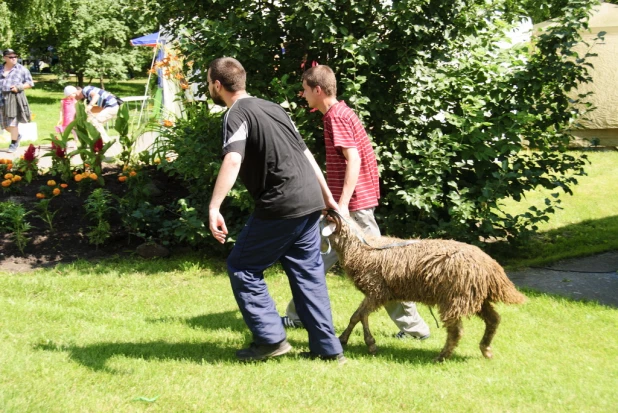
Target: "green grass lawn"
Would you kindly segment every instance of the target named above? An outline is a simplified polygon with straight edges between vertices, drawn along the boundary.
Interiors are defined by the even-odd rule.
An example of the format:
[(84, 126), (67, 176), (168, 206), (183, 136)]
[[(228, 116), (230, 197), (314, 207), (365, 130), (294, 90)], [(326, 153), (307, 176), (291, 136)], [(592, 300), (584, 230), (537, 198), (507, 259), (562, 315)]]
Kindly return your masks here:
[[(561, 209), (556, 210), (548, 222), (540, 224), (538, 234), (518, 250), (497, 251), (503, 264), (516, 267), (547, 264), (561, 259), (591, 255), (597, 253), (618, 249), (618, 178), (618, 151), (603, 151), (599, 152), (585, 152), (591, 162), (586, 169), (588, 175), (578, 178), (578, 184), (572, 188), (573, 195), (561, 194)], [(542, 207), (545, 198), (549, 197), (550, 191), (539, 190), (530, 193), (521, 202), (505, 201), (506, 209), (512, 213), (520, 213), (532, 206)]]
[[(401, 341), (391, 337), (396, 328), (383, 310), (373, 315), (370, 322), (380, 350), (376, 356), (368, 355), (359, 326), (352, 336), (346, 351), (347, 365), (299, 359), (297, 353), (308, 350), (305, 330), (290, 330), (288, 337), (295, 350), (290, 355), (260, 363), (243, 364), (235, 361), (234, 351), (249, 344), (251, 337), (239, 315), (222, 262), (190, 258), (155, 261), (112, 260), (95, 263), (81, 262), (26, 274), (0, 276), (0, 412), (184, 412), (188, 411), (257, 412), (361, 412), (403, 411), (440, 412), (612, 412), (618, 404), (615, 386), (618, 381), (617, 347), (618, 315), (616, 309), (528, 292), (529, 302), (520, 306), (497, 306), (503, 320), (493, 344), (495, 359), (484, 360), (478, 349), (483, 324), (476, 319), (464, 321), (465, 334), (453, 358), (443, 364), (431, 363), (445, 341), (445, 331), (432, 324), (432, 336), (426, 341)], [(362, 297), (344, 277), (329, 276), (328, 281), (336, 329), (341, 333)], [(286, 278), (279, 270), (271, 270), (266, 278), (281, 313), (291, 296)], [(424, 319), (432, 320), (427, 308), (419, 306)]]

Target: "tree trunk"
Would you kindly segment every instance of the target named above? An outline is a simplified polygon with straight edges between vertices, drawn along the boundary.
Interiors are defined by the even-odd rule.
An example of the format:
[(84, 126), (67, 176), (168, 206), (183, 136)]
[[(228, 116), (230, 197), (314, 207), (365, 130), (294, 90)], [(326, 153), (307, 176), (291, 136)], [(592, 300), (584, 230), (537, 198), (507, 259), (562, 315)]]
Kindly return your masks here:
[(84, 73), (82, 72), (78, 72), (76, 73), (78, 86), (82, 88), (84, 87)]

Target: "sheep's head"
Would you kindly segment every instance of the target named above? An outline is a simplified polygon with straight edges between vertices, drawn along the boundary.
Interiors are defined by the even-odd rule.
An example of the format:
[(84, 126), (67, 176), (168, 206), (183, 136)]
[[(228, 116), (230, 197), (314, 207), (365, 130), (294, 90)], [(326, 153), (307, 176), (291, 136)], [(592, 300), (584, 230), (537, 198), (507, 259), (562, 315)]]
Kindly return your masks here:
[(332, 210), (328, 210), (326, 218), (329, 219), (329, 223), (323, 228), (322, 232), (322, 236), (328, 237), (331, 242), (336, 246), (342, 239), (347, 239), (350, 232), (349, 227), (350, 223), (349, 220), (340, 215), (337, 211)]

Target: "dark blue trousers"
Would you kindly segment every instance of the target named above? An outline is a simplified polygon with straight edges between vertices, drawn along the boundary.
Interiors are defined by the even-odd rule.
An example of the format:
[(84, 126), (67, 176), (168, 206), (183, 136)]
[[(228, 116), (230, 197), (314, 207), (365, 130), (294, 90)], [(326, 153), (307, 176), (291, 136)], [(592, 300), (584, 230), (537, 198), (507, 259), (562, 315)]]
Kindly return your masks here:
[(286, 334), (272, 298), (264, 280), (264, 270), (280, 261), (288, 277), (293, 297), (299, 317), (308, 332), (310, 351), (316, 354), (329, 355), (341, 353), (342, 347), (334, 332), (331, 309), (320, 250), (319, 221), (320, 211), (299, 218), (276, 220), (263, 220), (251, 216), (241, 232), (235, 245), (227, 260), (228, 271), (233, 292), (245, 322), (253, 335), (253, 339), (256, 344), (272, 344), (280, 342), (286, 338)]

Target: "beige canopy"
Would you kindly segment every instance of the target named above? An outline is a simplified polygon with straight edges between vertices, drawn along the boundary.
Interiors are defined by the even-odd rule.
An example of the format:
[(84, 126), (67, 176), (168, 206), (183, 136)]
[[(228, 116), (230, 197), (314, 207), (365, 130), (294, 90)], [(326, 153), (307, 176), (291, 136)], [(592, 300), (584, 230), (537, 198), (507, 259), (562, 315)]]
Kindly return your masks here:
[[(585, 54), (591, 47), (590, 52), (598, 54), (598, 56), (589, 58), (589, 62), (593, 64), (594, 68), (589, 70), (593, 80), (590, 84), (580, 86), (577, 93), (585, 93), (590, 91), (594, 92), (589, 101), (597, 108), (584, 119), (580, 121), (581, 129), (573, 130), (573, 134), (578, 138), (590, 140), (597, 138), (602, 146), (618, 146), (618, 5), (607, 3), (602, 3), (593, 9), (589, 22), (589, 30), (581, 34), (584, 41), (591, 46), (581, 44), (574, 49), (581, 55)], [(540, 23), (534, 26), (536, 33), (553, 23), (549, 21)], [(594, 40), (600, 32), (605, 32), (603, 40)]]

